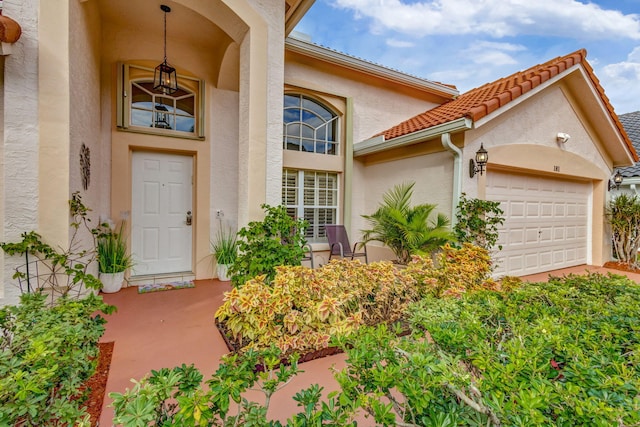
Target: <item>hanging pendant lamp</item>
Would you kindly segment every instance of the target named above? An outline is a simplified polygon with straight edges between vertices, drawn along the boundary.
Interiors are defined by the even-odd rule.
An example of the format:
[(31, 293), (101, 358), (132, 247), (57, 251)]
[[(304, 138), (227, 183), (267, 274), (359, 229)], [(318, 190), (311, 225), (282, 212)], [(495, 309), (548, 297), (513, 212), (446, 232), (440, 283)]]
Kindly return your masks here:
[(167, 45), (166, 40), (166, 23), (167, 15), (171, 10), (170, 6), (163, 5), (159, 6), (164, 13), (164, 61), (155, 68), (154, 77), (154, 89), (162, 92), (166, 94), (172, 94), (178, 90), (177, 77), (175, 68), (168, 64), (166, 50)]

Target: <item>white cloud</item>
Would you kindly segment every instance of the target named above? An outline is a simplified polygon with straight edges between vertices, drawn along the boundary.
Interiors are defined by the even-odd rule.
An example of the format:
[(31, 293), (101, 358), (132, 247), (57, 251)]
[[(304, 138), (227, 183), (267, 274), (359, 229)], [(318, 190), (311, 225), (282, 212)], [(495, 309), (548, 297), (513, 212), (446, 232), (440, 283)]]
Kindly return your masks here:
[(597, 74), (605, 90), (607, 95), (611, 100), (615, 100), (614, 107), (618, 114), (640, 110), (640, 46), (634, 48), (632, 52), (628, 54), (626, 61), (605, 65)]
[(462, 52), (464, 57), (476, 64), (487, 64), (495, 66), (512, 65), (516, 64), (519, 62), (509, 54), (526, 50), (525, 46), (508, 43), (501, 43), (485, 41), (481, 41), (479, 42), (474, 42), (471, 46)]
[(373, 20), (372, 26), (378, 34), (385, 29), (416, 36), (485, 34), (497, 38), (507, 36), (524, 35), (561, 36), (579, 39), (608, 39), (617, 38), (640, 39), (640, 15), (634, 14), (625, 15), (619, 11), (603, 9), (592, 3), (582, 3), (576, 0), (487, 0), (483, 1), (471, 0), (427, 0), (411, 3), (407, 3), (400, 0), (334, 0), (334, 6), (354, 11), (357, 18), (367, 17)]
[(389, 47), (404, 48), (410, 48), (415, 46), (415, 43), (411, 41), (403, 40), (401, 40), (392, 38), (386, 40), (386, 45), (391, 46)]

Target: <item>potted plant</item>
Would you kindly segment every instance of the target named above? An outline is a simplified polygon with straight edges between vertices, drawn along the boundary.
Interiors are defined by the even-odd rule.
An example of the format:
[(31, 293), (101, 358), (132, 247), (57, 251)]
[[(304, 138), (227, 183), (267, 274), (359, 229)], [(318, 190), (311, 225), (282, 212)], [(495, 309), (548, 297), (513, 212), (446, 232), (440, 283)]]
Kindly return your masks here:
[(216, 267), (216, 272), (217, 276), (220, 281), (229, 281), (230, 279), (228, 272), (230, 266), (236, 261), (237, 255), (237, 244), (236, 235), (232, 232), (230, 230), (225, 232), (221, 227), (218, 231), (216, 238), (211, 244), (212, 253), (217, 262)]
[(127, 254), (127, 245), (124, 233), (125, 225), (123, 221), (118, 230), (108, 229), (100, 233), (97, 240), (97, 255), (99, 267), (99, 274), (100, 280), (103, 284), (102, 291), (106, 293), (112, 293), (117, 292), (121, 289), (125, 273), (127, 269), (133, 266), (133, 261), (131, 255)]

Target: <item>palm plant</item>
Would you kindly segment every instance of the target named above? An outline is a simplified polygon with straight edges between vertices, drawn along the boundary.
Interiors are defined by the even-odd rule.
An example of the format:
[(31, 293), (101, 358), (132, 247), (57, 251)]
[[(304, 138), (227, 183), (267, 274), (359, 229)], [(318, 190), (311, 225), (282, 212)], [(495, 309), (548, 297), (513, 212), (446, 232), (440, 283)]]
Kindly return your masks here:
[(371, 225), (370, 229), (362, 230), (364, 243), (375, 240), (380, 241), (392, 250), (396, 256), (398, 264), (407, 264), (413, 254), (429, 254), (447, 242), (453, 240), (453, 235), (449, 228), (449, 220), (445, 215), (438, 213), (433, 220), (429, 219), (434, 212), (436, 205), (430, 204), (421, 204), (414, 206), (410, 204), (415, 182), (398, 184), (383, 195), (383, 202), (375, 213), (371, 215), (362, 215)]

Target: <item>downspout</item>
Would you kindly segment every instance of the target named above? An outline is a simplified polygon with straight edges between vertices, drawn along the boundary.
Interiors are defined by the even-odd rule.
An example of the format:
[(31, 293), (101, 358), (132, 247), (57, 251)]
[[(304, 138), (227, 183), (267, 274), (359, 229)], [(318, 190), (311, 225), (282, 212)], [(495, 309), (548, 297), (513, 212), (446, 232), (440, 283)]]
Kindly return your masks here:
[(441, 141), (444, 148), (452, 152), (454, 156), (453, 184), (452, 205), (452, 211), (450, 219), (451, 227), (455, 226), (456, 220), (457, 207), (461, 197), (462, 181), (462, 150), (453, 144), (449, 132), (441, 134)]

